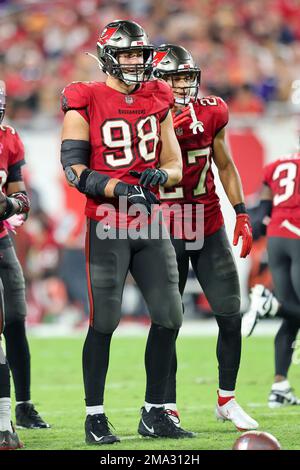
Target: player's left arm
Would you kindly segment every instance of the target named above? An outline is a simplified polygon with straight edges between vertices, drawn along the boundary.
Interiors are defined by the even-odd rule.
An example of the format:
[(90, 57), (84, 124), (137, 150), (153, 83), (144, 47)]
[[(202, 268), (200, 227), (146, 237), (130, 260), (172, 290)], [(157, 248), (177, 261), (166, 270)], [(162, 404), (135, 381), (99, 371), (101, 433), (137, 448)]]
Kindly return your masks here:
[(217, 167), (221, 182), (228, 198), (236, 213), (236, 222), (233, 243), (236, 246), (241, 236), (243, 242), (240, 256), (245, 257), (250, 253), (252, 245), (252, 230), (250, 220), (246, 210), (241, 180), (237, 169), (232, 159), (226, 144), (225, 141), (225, 128), (223, 128), (215, 137), (213, 144), (214, 157), (214, 161)]
[(182, 158), (181, 151), (174, 129), (173, 124), (173, 120), (170, 110), (161, 125), (161, 133), (162, 147), (160, 155), (160, 169), (166, 172), (168, 176), (167, 179), (163, 185), (166, 187), (171, 187), (177, 184), (181, 181), (182, 177)]
[(151, 188), (155, 186), (160, 185), (167, 187), (171, 187), (179, 183), (182, 178), (182, 159), (180, 147), (174, 130), (171, 112), (169, 111), (165, 119), (161, 124), (161, 138), (162, 146), (159, 159), (159, 168), (149, 168), (143, 171), (142, 173), (134, 171), (130, 171), (130, 174), (138, 178), (139, 178), (139, 184), (145, 187), (149, 187)]
[(216, 136), (213, 143), (214, 161), (218, 169), (219, 176), (227, 196), (229, 200), (233, 207), (238, 204), (244, 203), (244, 196), (240, 177), (237, 169), (233, 160), (232, 159), (226, 144), (225, 141), (225, 128), (223, 128)]

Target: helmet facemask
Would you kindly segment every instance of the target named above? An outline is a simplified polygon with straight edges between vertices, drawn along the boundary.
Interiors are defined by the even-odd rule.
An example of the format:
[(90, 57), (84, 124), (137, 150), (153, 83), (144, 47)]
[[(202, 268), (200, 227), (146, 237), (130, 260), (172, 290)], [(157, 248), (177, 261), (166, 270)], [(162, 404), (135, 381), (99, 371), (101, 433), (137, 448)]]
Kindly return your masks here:
[(192, 102), (196, 101), (200, 84), (200, 71), (179, 71), (171, 74), (167, 74), (162, 78), (169, 83), (173, 91), (176, 104), (186, 105)]
[[(147, 81), (151, 78), (152, 68), (153, 48), (150, 46), (146, 46), (142, 47), (134, 47), (127, 49), (120, 49), (107, 47), (104, 54), (105, 56), (105, 64), (101, 67), (104, 72), (122, 81), (127, 85), (140, 83)], [(136, 52), (142, 54), (143, 62), (135, 64), (130, 62), (120, 64), (119, 57), (122, 54), (130, 54)]]

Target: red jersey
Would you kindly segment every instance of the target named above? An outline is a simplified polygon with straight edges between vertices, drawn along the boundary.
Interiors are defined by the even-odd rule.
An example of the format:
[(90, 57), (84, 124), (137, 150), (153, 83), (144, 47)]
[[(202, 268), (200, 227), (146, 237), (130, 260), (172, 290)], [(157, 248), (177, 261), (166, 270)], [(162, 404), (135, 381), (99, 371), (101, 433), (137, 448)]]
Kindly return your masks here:
[[(219, 198), (216, 193), (213, 172), (211, 166), (213, 155), (213, 142), (216, 135), (228, 122), (228, 109), (226, 104), (220, 97), (210, 96), (200, 99), (193, 103), (194, 115), (191, 120), (184, 122), (182, 126), (176, 129), (176, 134), (182, 151), (183, 167), (183, 178), (179, 185), (172, 188), (161, 188), (161, 199), (169, 205), (175, 204), (179, 204), (183, 207), (184, 204), (191, 204), (192, 214), (187, 216), (194, 227), (195, 224), (195, 211), (198, 204), (204, 205), (204, 235), (207, 236), (214, 233), (222, 226), (224, 222), (220, 207)], [(196, 134), (190, 127), (196, 120), (200, 124)]]
[[(20, 138), (14, 129), (9, 126), (0, 126), (0, 187), (1, 191), (6, 192), (7, 181), (9, 181), (9, 175), (11, 170), (16, 166), (25, 164), (24, 157), (24, 147), (22, 142)], [(0, 238), (2, 238), (8, 234), (7, 230), (4, 226), (2, 221), (0, 221)]]
[(273, 206), (271, 220), (267, 228), (267, 236), (290, 238), (300, 238), (300, 152), (282, 157), (264, 168), (264, 183), (269, 186), (273, 194)]
[[(130, 94), (124, 94), (115, 90), (101, 82), (73, 82), (62, 91), (62, 110), (66, 112), (71, 109), (78, 110), (90, 126), (90, 134), (91, 154), (89, 167), (112, 178), (117, 178), (129, 184), (137, 184), (137, 179), (129, 174), (130, 169), (141, 172), (148, 168), (154, 168), (158, 165), (161, 146), (160, 137), (160, 124), (165, 118), (174, 101), (172, 90), (166, 83), (160, 80), (154, 80), (141, 84), (137, 90)], [(101, 210), (99, 216), (99, 205), (113, 205), (118, 215), (117, 224), (123, 228), (132, 218), (120, 212), (118, 199), (101, 197), (95, 199), (87, 197), (85, 213), (89, 217), (96, 220), (100, 220), (104, 217)]]

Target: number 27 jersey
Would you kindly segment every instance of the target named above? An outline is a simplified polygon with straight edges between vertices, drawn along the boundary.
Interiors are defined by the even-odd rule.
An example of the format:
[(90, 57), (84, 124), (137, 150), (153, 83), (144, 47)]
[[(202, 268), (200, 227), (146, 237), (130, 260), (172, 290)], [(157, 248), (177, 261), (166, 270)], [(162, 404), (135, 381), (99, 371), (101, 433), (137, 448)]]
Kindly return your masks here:
[[(192, 128), (192, 118), (176, 129), (177, 138), (181, 148), (183, 164), (183, 177), (180, 183), (176, 187), (170, 188), (161, 188), (161, 200), (169, 205), (178, 204), (182, 206), (186, 204), (190, 205), (192, 209), (192, 215), (188, 217), (193, 229), (195, 228), (196, 211), (197, 205), (202, 204), (204, 207), (204, 235), (207, 236), (213, 234), (222, 226), (224, 222), (220, 207), (219, 198), (216, 191), (213, 172), (211, 167), (213, 156), (213, 142), (216, 135), (228, 122), (228, 109), (226, 103), (220, 98), (216, 96), (210, 96), (197, 100), (193, 105), (194, 116), (193, 121), (196, 120), (201, 124), (195, 135)], [(191, 214), (189, 209), (185, 205), (185, 213)]]

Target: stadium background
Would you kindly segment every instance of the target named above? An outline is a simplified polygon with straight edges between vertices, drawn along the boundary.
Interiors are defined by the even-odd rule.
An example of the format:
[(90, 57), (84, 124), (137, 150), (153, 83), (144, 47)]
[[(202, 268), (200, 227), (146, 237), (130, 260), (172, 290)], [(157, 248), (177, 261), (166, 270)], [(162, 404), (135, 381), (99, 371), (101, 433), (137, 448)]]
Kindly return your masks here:
[[(14, 239), (27, 280), (28, 322), (31, 326), (48, 323), (70, 328), (84, 326), (88, 313), (86, 294), (83, 250), (84, 238), (83, 196), (66, 186), (59, 162), (60, 132), (62, 117), (59, 105), (59, 94), (67, 83), (77, 80), (104, 80), (96, 64), (85, 52), (94, 52), (98, 32), (110, 21), (116, 18), (130, 18), (142, 23), (155, 46), (165, 42), (179, 43), (191, 50), (202, 71), (201, 95), (218, 94), (228, 102), (230, 113), (227, 140), (242, 178), (248, 206), (255, 204), (260, 186), (262, 166), (282, 154), (298, 149), (300, 89), (300, 0), (207, 1), (203, 0), (159, 0), (103, 1), (99, 0), (47, 1), (2, 1), (0, 3), (0, 76), (6, 81), (8, 100), (6, 122), (16, 127), (24, 142), (26, 150), (26, 181), (31, 193), (33, 208), (30, 218)], [(242, 309), (246, 310), (248, 302), (248, 286), (262, 279), (271, 286), (270, 276), (265, 268), (266, 258), (263, 239), (255, 247), (249, 260), (239, 260), (239, 249), (234, 250), (241, 278), (243, 298)], [(194, 278), (191, 273), (185, 294), (186, 318), (197, 319), (209, 317), (209, 309)], [(124, 318), (145, 321), (146, 308), (133, 282), (129, 278), (124, 296), (123, 308)], [(232, 240), (234, 213), (219, 187), (228, 233)]]

